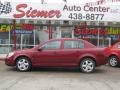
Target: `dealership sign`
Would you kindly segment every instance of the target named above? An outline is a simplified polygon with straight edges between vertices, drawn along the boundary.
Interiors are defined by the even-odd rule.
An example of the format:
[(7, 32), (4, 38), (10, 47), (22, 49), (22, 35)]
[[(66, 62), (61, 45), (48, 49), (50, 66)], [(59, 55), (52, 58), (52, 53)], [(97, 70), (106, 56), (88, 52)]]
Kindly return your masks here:
[(17, 19), (33, 19), (50, 20), (71, 20), (88, 21), (120, 21), (120, 5), (115, 5), (117, 6), (111, 5), (93, 5), (93, 6), (77, 4), (56, 4), (52, 3), (47, 4), (33, 3), (28, 3), (8, 2), (2, 2), (0, 5), (0, 18), (4, 18)]
[[(16, 34), (29, 34), (33, 33), (34, 27), (34, 25), (32, 24), (16, 24), (16, 31), (15, 29)], [(0, 24), (0, 33), (8, 33), (9, 32), (14, 33), (13, 27), (12, 23), (11, 25), (9, 24)]]

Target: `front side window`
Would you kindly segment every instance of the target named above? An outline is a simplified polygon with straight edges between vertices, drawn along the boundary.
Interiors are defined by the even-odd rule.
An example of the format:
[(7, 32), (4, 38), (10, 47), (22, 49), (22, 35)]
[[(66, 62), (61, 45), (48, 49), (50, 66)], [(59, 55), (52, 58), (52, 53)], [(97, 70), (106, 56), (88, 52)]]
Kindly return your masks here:
[(60, 49), (61, 43), (61, 41), (51, 41), (53, 42), (49, 42), (43, 45), (44, 49)]
[(74, 40), (70, 41), (64, 41), (64, 48), (68, 49), (73, 48), (84, 48), (84, 43), (81, 41)]

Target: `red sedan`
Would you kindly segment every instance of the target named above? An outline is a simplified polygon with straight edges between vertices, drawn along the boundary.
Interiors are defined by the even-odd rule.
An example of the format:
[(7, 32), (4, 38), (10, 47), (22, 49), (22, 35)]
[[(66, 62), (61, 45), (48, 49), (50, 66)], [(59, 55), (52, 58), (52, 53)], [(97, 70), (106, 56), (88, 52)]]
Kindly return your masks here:
[(119, 42), (117, 43), (116, 43), (112, 46), (107, 48), (105, 51), (105, 52), (107, 56), (109, 65), (113, 67), (115, 67), (119, 65), (120, 63), (120, 42)]
[(27, 71), (31, 69), (33, 67), (71, 67), (69, 68), (75, 67), (79, 67), (82, 71), (83, 72), (89, 73), (94, 71), (96, 66), (98, 66), (106, 64), (107, 62), (106, 58), (104, 54), (104, 48), (98, 48), (92, 44), (84, 40), (78, 39), (65, 38), (63, 39), (58, 39), (50, 40), (46, 42), (31, 49), (27, 49), (23, 50), (15, 51), (8, 54), (5, 63), (9, 66), (16, 66), (16, 68), (20, 71)]

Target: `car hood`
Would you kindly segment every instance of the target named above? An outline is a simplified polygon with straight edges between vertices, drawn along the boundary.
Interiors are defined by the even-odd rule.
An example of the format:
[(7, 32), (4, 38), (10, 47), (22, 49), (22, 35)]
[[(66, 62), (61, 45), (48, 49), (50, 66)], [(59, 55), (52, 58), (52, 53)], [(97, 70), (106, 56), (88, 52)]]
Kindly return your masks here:
[(33, 51), (33, 48), (31, 49), (26, 48), (22, 50), (17, 50), (13, 52), (17, 53), (21, 53), (22, 51), (22, 53), (26, 52), (30, 52)]

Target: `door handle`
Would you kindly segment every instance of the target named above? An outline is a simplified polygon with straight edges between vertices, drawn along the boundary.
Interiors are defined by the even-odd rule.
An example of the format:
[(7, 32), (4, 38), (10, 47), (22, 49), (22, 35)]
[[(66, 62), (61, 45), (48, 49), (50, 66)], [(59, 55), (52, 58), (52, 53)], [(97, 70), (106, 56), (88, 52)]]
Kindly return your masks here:
[(79, 51), (76, 51), (76, 53), (79, 53)]
[(54, 52), (52, 53), (56, 54), (58, 53)]

